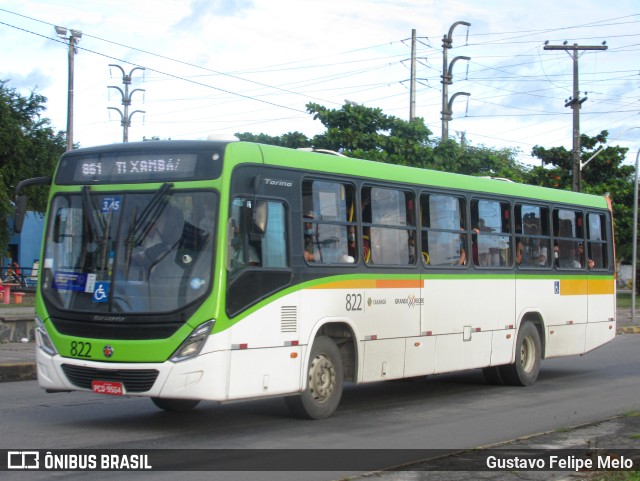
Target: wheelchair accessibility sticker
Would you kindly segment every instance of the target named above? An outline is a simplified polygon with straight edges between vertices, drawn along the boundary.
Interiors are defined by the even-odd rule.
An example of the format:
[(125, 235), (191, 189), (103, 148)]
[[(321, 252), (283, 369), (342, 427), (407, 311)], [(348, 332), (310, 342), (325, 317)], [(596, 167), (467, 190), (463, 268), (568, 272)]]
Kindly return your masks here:
[(109, 295), (110, 282), (95, 282), (95, 288), (93, 292), (93, 302), (100, 303), (107, 303)]

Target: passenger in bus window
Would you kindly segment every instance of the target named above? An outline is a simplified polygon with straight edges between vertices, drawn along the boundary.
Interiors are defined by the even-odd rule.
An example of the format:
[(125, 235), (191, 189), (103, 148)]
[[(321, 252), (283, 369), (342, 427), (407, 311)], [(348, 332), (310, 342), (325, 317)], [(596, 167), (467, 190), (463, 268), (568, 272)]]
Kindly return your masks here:
[(408, 252), (409, 256), (408, 263), (411, 264), (415, 264), (416, 258), (416, 252), (415, 239), (410, 233), (410, 236), (408, 240)]
[(315, 262), (314, 235), (314, 224), (308, 220), (315, 218), (314, 217), (313, 212), (307, 212), (304, 216), (305, 221), (304, 224), (304, 259), (308, 262)]
[(461, 225), (460, 229), (461, 233), (459, 239), (459, 258), (457, 264), (460, 265), (466, 265), (467, 261), (466, 246), (466, 236), (464, 227)]
[[(578, 261), (582, 267), (583, 263), (584, 264), (585, 255), (584, 254), (584, 246), (581, 242), (578, 246)], [(591, 269), (594, 268), (595, 264), (593, 260), (589, 258), (587, 260), (587, 268)]]

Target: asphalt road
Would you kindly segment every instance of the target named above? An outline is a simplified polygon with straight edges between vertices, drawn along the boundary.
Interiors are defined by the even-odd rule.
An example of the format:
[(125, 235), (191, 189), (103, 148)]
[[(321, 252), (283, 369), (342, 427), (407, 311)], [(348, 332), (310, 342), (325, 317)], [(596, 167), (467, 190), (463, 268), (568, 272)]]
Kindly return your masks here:
[[(304, 421), (291, 418), (280, 398), (223, 405), (205, 402), (192, 412), (173, 414), (160, 411), (145, 398), (120, 398), (81, 393), (47, 394), (33, 381), (3, 383), (0, 393), (0, 413), (2, 417), (1, 449), (106, 449), (121, 448), (144, 449), (186, 448), (283, 449), (303, 448), (314, 449), (462, 449), (479, 447), (533, 434), (577, 425), (640, 409), (640, 335), (616, 336), (613, 342), (584, 356), (546, 360), (536, 385), (525, 388), (487, 386), (479, 371), (429, 377), (421, 382), (399, 381), (347, 387), (340, 407), (334, 417), (321, 421)], [(297, 473), (289, 472), (252, 472), (181, 473), (180, 479), (334, 480), (358, 473), (333, 469), (329, 459), (325, 471)], [(152, 479), (175, 479), (176, 473), (91, 473), (91, 479), (126, 479), (145, 477)], [(80, 473), (20, 473), (22, 479), (80, 479)], [(248, 468), (260, 471), (263, 460), (248, 454), (243, 461)]]

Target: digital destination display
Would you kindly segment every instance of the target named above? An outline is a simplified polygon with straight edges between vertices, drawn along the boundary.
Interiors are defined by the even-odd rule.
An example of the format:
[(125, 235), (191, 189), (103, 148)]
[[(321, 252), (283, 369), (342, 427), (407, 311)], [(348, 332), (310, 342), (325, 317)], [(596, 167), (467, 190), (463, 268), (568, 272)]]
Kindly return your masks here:
[(220, 175), (222, 164), (222, 154), (211, 150), (196, 152), (174, 152), (160, 151), (155, 149), (143, 152), (137, 151), (87, 153), (83, 155), (66, 155), (61, 159), (56, 176), (56, 184), (100, 184), (154, 182), (189, 180), (212, 179)]

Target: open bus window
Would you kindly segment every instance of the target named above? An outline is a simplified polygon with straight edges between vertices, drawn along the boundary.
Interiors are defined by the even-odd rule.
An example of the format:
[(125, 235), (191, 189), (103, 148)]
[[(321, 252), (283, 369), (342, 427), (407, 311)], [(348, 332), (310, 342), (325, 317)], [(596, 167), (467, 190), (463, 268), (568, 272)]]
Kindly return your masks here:
[(358, 242), (356, 228), (354, 186), (347, 184), (318, 180), (305, 180), (303, 184), (303, 218), (301, 223), (303, 232), (303, 254), (305, 261), (313, 265), (354, 263), (358, 257)]
[(368, 237), (370, 248), (370, 263), (378, 265), (411, 265), (416, 263), (417, 255), (414, 198), (412, 192), (378, 187), (364, 187), (362, 191), (362, 206), (363, 236)]
[(554, 239), (554, 256), (556, 259), (556, 266), (561, 269), (581, 269), (585, 266), (583, 219), (583, 212), (566, 209), (555, 209), (553, 213)]
[(544, 268), (550, 266), (550, 233), (548, 216), (549, 212), (548, 208), (533, 205), (519, 204), (515, 204), (516, 251), (515, 255), (516, 265), (520, 268)]
[(508, 268), (513, 265), (510, 229), (510, 203), (480, 199), (473, 199), (471, 203), (471, 220), (473, 233), (472, 244), (474, 266)]

